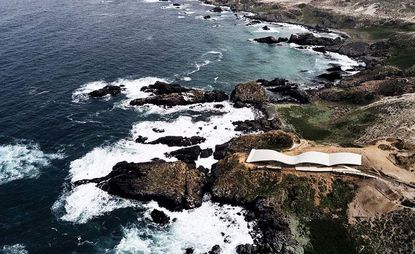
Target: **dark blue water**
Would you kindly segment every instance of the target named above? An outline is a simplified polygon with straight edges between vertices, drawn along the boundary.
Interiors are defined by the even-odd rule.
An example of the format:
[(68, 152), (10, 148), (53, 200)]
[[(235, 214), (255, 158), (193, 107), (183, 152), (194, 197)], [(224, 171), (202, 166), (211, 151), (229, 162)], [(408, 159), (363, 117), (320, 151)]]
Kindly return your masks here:
[(145, 114), (116, 106), (124, 98), (79, 102), (73, 99), (73, 92), (89, 82), (98, 81), (113, 82), (121, 79), (136, 80), (147, 77), (156, 77), (178, 82), (190, 87), (213, 88), (230, 92), (235, 84), (255, 79), (281, 77), (305, 83), (324, 71), (330, 62), (340, 61), (308, 51), (301, 51), (287, 46), (271, 46), (254, 43), (248, 39), (267, 35), (286, 36), (292, 33), (304, 31), (298, 27), (280, 27), (275, 25), (276, 32), (269, 33), (259, 32), (262, 26), (246, 26), (246, 20), (239, 19), (229, 12), (221, 15), (211, 14), (213, 21), (201, 18), (211, 8), (194, 1), (179, 9), (171, 8), (171, 3), (147, 3), (140, 0), (116, 0), (112, 1), (80, 0), (66, 1), (46, 0), (32, 1), (0, 1), (0, 204), (0, 250), (6, 251), (11, 245), (20, 244), (30, 253), (91, 253), (112, 252), (124, 236), (123, 226), (135, 223), (145, 209), (140, 207), (115, 210), (80, 223), (60, 219), (66, 212), (57, 212), (52, 207), (62, 194), (71, 190), (69, 170), (73, 161), (83, 157), (96, 147), (109, 146), (129, 136), (133, 124), (144, 120), (175, 119), (179, 113), (160, 116), (156, 114)]

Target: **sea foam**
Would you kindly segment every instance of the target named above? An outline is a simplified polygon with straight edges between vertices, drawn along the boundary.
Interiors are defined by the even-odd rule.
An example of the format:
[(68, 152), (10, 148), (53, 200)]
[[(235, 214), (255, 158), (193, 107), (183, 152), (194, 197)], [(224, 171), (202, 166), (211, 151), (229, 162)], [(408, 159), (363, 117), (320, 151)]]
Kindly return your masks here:
[(16, 144), (4, 145), (0, 146), (0, 184), (4, 184), (16, 180), (26, 178), (37, 178), (40, 174), (40, 169), (50, 165), (51, 160), (60, 159), (64, 158), (62, 154), (47, 154), (40, 150), (39, 145), (30, 143), (28, 144)]
[[(204, 253), (209, 251), (214, 245), (218, 244), (222, 249), (221, 253), (235, 253), (235, 248), (240, 244), (247, 244), (253, 242), (250, 232), (250, 227), (244, 219), (244, 212), (242, 208), (228, 205), (219, 205), (210, 201), (205, 201), (201, 207), (190, 210), (185, 210), (181, 212), (171, 212), (158, 206), (156, 202), (151, 202), (145, 205), (147, 209), (147, 219), (149, 212), (153, 209), (159, 209), (166, 213), (174, 221), (166, 227), (157, 227), (138, 228), (134, 225), (129, 226), (124, 228), (124, 236), (115, 249), (116, 253), (152, 253), (156, 254), (167, 253), (184, 253), (186, 248), (193, 248), (195, 253)], [(139, 218), (138, 221), (143, 220), (146, 218)]]

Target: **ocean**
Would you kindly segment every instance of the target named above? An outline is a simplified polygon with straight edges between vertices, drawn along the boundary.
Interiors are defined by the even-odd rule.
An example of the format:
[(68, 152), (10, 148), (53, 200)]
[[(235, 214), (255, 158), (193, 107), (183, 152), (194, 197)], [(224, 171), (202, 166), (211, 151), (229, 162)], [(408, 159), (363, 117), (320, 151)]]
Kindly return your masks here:
[[(128, 101), (147, 96), (140, 88), (159, 80), (207, 90), (216, 89), (230, 93), (236, 84), (258, 79), (286, 78), (305, 87), (312, 86), (316, 76), (323, 73), (333, 64), (340, 64), (344, 70), (360, 64), (353, 60), (337, 54), (322, 54), (309, 49), (297, 49), (294, 44), (271, 45), (255, 43), (252, 39), (267, 36), (287, 37), (295, 33), (309, 32), (305, 27), (289, 24), (271, 24), (265, 23), (250, 25), (249, 13), (234, 13), (227, 9), (221, 13), (209, 12), (213, 8), (198, 1), (191, 1), (163, 2), (152, 0), (115, 0), (111, 1), (89, 0), (58, 1), (54, 0), (0, 1), (0, 239), (0, 252), (9, 253), (183, 253), (189, 246), (197, 253), (207, 252), (216, 244), (220, 245), (224, 253), (234, 253), (237, 244), (252, 243), (251, 225), (245, 221), (243, 208), (217, 204), (210, 201), (208, 196), (201, 207), (183, 212), (171, 212), (159, 207), (156, 202), (144, 203), (112, 196), (90, 184), (73, 187), (72, 181), (105, 176), (118, 161), (142, 162), (157, 158), (167, 159), (164, 154), (178, 148), (161, 145), (139, 144), (133, 141), (140, 134), (152, 140), (166, 135), (201, 136), (206, 138), (201, 148), (212, 148), (240, 134), (234, 130), (233, 121), (253, 119), (262, 114), (251, 108), (235, 108), (227, 101), (220, 110), (212, 103), (166, 108), (155, 106), (130, 107)], [(87, 93), (109, 84), (122, 85), (124, 89), (121, 96), (90, 99)], [(166, 227), (155, 226), (149, 219), (149, 211), (155, 207), (178, 219)], [(197, 164), (208, 168), (216, 161), (212, 157), (198, 160)], [(337, 37), (335, 33), (322, 33), (317, 36)], [(166, 132), (156, 133), (152, 128), (162, 128)], [(269, 26), (270, 30), (262, 30), (263, 25)]]

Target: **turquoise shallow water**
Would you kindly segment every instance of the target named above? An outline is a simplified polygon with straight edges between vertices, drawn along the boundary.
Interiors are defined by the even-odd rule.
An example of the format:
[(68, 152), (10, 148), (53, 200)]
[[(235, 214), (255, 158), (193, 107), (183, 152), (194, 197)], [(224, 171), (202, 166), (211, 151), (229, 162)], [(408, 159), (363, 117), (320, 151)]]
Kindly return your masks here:
[[(232, 120), (253, 118), (255, 113), (250, 110), (235, 111), (228, 104), (222, 112), (214, 112), (210, 106), (164, 110), (157, 107), (139, 111), (124, 106), (127, 99), (140, 96), (139, 88), (158, 79), (178, 82), (186, 86), (207, 89), (220, 89), (229, 93), (236, 83), (263, 78), (282, 77), (308, 85), (332, 63), (353, 64), (344, 57), (318, 54), (309, 50), (298, 50), (289, 45), (271, 46), (252, 42), (253, 38), (270, 35), (285, 36), (306, 30), (297, 26), (272, 24), (270, 32), (263, 32), (262, 25), (246, 26), (249, 21), (230, 12), (219, 14), (207, 12), (212, 8), (195, 1), (181, 2), (181, 8), (173, 8), (170, 2), (145, 2), (140, 0), (86, 1), (25, 0), (21, 1), (1, 1), (0, 6), (0, 149), (0, 249), (5, 252), (54, 253), (95, 253), (110, 252), (174, 253), (188, 245), (204, 250), (214, 243), (221, 240), (218, 235), (228, 226), (225, 222), (217, 220), (217, 214), (224, 214), (237, 221), (238, 228), (227, 230), (234, 243), (223, 247), (231, 254), (235, 243), (249, 241), (249, 235), (242, 217), (236, 214), (239, 208), (224, 209), (208, 202), (200, 209), (190, 213), (171, 215), (193, 222), (174, 225), (167, 229), (155, 229), (145, 220), (147, 208), (141, 204), (106, 196), (91, 185), (75, 191), (70, 184), (72, 180), (105, 174), (117, 160), (151, 160), (150, 147), (138, 147), (130, 140), (141, 132), (149, 136), (155, 135), (147, 130), (154, 126), (163, 126), (167, 133), (193, 135), (202, 125), (208, 138), (205, 147), (212, 147), (219, 142), (223, 142), (237, 134), (230, 129)], [(113, 82), (126, 85), (127, 92), (115, 99), (89, 100), (84, 97), (89, 89)], [(224, 130), (218, 134), (211, 129), (215, 124)], [(153, 153), (163, 153), (165, 148), (156, 147)], [(201, 17), (208, 14), (212, 15), (212, 20), (205, 20)], [(199, 221), (204, 214), (208, 219)], [(204, 161), (207, 166), (212, 161)]]

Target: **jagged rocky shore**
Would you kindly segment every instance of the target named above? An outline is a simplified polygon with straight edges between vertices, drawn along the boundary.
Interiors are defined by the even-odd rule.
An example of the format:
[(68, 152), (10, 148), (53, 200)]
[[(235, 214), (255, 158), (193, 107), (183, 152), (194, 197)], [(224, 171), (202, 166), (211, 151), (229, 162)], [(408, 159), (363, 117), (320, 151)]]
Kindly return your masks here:
[[(152, 141), (141, 135), (135, 142), (147, 144), (162, 144), (181, 148), (165, 155), (178, 159), (174, 163), (155, 158), (150, 162), (139, 163), (122, 161), (116, 164), (107, 176), (74, 182), (75, 186), (93, 182), (103, 190), (111, 194), (142, 201), (156, 200), (161, 206), (173, 211), (199, 207), (207, 194), (217, 203), (242, 205), (248, 212), (245, 220), (254, 222), (252, 232), (254, 244), (239, 245), (235, 251), (241, 253), (407, 253), (413, 251), (415, 207), (415, 144), (415, 136), (413, 132), (415, 96), (415, 68), (402, 69), (384, 64), (399, 43), (408, 42), (400, 37), (374, 42), (353, 39), (345, 35), (335, 38), (318, 37), (309, 32), (285, 38), (268, 37), (256, 38), (255, 42), (268, 44), (295, 43), (299, 48), (308, 47), (320, 53), (333, 52), (352, 57), (366, 63), (366, 69), (344, 70), (339, 66), (334, 65), (316, 79), (317, 88), (306, 90), (299, 85), (284, 79), (277, 78), (270, 80), (261, 79), (237, 85), (230, 96), (221, 91), (205, 91), (162, 82), (157, 82), (141, 89), (151, 96), (130, 100), (129, 105), (135, 107), (149, 104), (165, 107), (206, 103), (214, 103), (216, 108), (224, 107), (221, 103), (230, 100), (234, 108), (253, 107), (262, 112), (263, 117), (258, 119), (232, 122), (236, 130), (245, 134), (204, 150), (198, 145), (205, 141), (203, 136), (165, 136)], [(364, 163), (360, 170), (376, 175), (377, 179), (318, 173), (301, 173), (289, 168), (281, 171), (266, 165), (254, 165), (245, 163), (247, 153), (254, 148), (263, 148), (295, 153), (312, 149), (330, 152), (337, 151), (352, 151), (361, 153), (364, 157)], [(323, 140), (301, 128), (303, 123), (309, 125), (308, 118), (315, 116), (311, 123), (326, 127)], [(90, 97), (115, 96), (122, 92), (123, 87), (107, 86), (91, 93)], [(170, 218), (161, 211), (153, 210), (150, 215), (154, 222), (164, 226), (170, 223)], [(196, 159), (211, 157), (218, 161), (209, 169), (196, 165)], [(264, 14), (257, 14), (257, 20), (277, 21)], [(220, 245), (214, 245), (209, 253), (220, 253)], [(293, 110), (303, 121), (289, 117)], [(347, 71), (361, 71), (356, 75), (350, 76)], [(317, 26), (315, 30), (328, 31), (325, 27)], [(309, 115), (310, 108), (317, 111), (316, 115)], [(184, 253), (194, 253), (190, 247)], [(215, 7), (214, 12), (221, 12), (219, 7)], [(154, 128), (153, 132), (164, 132)], [(322, 129), (311, 129), (319, 133)]]

